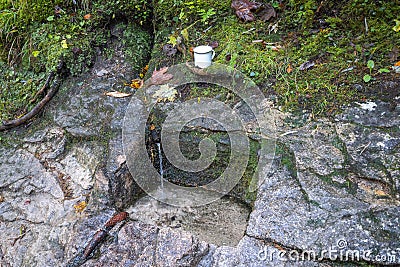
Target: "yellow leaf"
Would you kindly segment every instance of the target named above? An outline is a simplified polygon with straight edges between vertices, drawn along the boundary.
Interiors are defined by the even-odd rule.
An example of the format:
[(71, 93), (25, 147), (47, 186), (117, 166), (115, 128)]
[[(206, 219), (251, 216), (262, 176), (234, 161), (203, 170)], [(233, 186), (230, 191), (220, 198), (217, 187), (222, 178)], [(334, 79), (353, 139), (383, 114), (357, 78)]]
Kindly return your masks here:
[(86, 208), (87, 204), (85, 201), (82, 201), (78, 203), (73, 206), (76, 212), (77, 213), (79, 213), (84, 212), (82, 211)]
[(61, 42), (61, 44), (62, 48), (67, 49), (68, 47), (68, 45), (66, 39), (63, 39)]
[(40, 51), (36, 50), (32, 51), (32, 53), (33, 57), (37, 57), (40, 53)]
[(116, 91), (111, 91), (113, 92), (108, 92), (104, 94), (107, 96), (108, 96), (116, 98), (122, 98), (127, 97), (133, 95), (129, 93), (125, 93)]
[(187, 43), (189, 40), (189, 34), (187, 28), (186, 28), (182, 30), (181, 33), (182, 36)]
[(392, 29), (397, 32), (399, 32), (400, 30), (400, 20), (394, 19), (394, 20), (396, 24)]
[(156, 128), (154, 124), (151, 124), (149, 128), (149, 130), (153, 131), (154, 129), (155, 131), (155, 127)]
[(143, 86), (143, 80), (139, 79), (136, 79), (132, 80), (130, 84), (125, 84), (128, 86), (132, 88), (137, 89)]

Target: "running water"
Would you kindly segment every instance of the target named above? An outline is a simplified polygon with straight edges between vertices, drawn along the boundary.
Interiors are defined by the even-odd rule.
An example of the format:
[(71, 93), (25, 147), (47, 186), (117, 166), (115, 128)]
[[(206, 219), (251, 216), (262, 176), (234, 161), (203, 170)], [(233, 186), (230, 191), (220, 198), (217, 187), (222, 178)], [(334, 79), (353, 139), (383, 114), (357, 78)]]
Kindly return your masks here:
[(163, 169), (162, 154), (161, 147), (160, 143), (156, 143), (158, 148), (159, 161), (160, 177), (160, 183), (161, 189), (162, 191), (164, 187), (163, 182)]

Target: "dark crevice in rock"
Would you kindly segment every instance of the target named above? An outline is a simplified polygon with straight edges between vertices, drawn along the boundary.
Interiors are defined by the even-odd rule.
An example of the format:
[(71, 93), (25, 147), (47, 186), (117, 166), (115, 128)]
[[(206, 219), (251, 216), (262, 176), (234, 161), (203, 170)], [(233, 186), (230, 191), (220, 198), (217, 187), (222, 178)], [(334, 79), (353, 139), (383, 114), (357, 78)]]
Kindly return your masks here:
[(128, 168), (125, 162), (109, 177), (110, 180), (109, 185), (109, 189), (110, 199), (113, 206), (118, 210), (124, 210), (135, 203), (139, 198), (145, 194), (143, 190), (139, 186), (134, 179), (130, 173)]
[(296, 160), (295, 152), (289, 148), (289, 147), (284, 144), (278, 141), (277, 146), (277, 155), (279, 155), (280, 156), (278, 164), (284, 167), (290, 174), (291, 178), (295, 181), (299, 188), (299, 189), (307, 203), (318, 206), (318, 203), (311, 199), (308, 194), (306, 190), (303, 186), (301, 182), (298, 177), (297, 163)]

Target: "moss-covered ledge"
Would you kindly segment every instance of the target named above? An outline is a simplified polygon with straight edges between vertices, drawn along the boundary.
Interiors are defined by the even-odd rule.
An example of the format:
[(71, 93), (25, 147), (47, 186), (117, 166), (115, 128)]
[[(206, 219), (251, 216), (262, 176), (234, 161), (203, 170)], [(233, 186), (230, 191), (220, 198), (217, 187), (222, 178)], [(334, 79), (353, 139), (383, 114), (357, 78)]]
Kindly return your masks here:
[[(150, 63), (150, 70), (191, 60), (190, 47), (218, 42), (216, 62), (235, 67), (253, 79), (263, 90), (265, 94), (272, 97), (281, 109), (293, 112), (307, 110), (314, 116), (325, 116), (339, 112), (344, 105), (352, 101), (362, 101), (366, 99), (382, 99), (390, 102), (398, 93), (396, 89), (399, 85), (399, 74), (392, 68), (399, 59), (400, 33), (395, 27), (400, 9), (398, 1), (389, 2), (383, 1), (364, 1), (352, 0), (339, 7), (332, 1), (296, 0), (286, 1), (258, 1), (272, 4), (278, 16), (266, 22), (259, 20), (248, 23), (240, 22), (231, 6), (231, 1), (216, 1), (200, 0), (192, 1), (160, 0), (154, 2), (154, 18), (155, 42)], [(170, 57), (163, 53), (163, 47), (168, 44), (176, 46), (178, 52)], [(364, 75), (370, 75), (372, 79), (365, 82)], [(373, 69), (367, 64), (369, 60), (374, 62)]]

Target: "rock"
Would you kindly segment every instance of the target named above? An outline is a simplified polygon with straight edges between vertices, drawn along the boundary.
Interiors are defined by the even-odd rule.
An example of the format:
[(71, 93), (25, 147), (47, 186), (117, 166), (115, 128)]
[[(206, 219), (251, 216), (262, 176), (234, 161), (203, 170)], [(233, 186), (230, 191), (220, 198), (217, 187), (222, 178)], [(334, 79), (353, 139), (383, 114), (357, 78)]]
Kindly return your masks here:
[(347, 109), (341, 114), (335, 118), (339, 121), (356, 123), (364, 126), (383, 127), (399, 127), (400, 123), (400, 105), (396, 105), (393, 109), (390, 103), (380, 101), (376, 101), (376, 107), (372, 110), (362, 108), (358, 105), (351, 107)]
[[(98, 59), (91, 72), (78, 77), (70, 77), (63, 84), (59, 93), (46, 108), (43, 119), (18, 133), (18, 142), (0, 148), (0, 266), (63, 266), (81, 252), (97, 230), (118, 210), (129, 210), (131, 219), (127, 223), (117, 225), (83, 266), (306, 266), (340, 265), (349, 262), (342, 254), (360, 252), (362, 264), (382, 264), (377, 256), (388, 256), (400, 259), (399, 223), (400, 201), (400, 110), (397, 104), (378, 101), (373, 104), (355, 103), (332, 121), (326, 119), (314, 120), (306, 113), (296, 116), (280, 113), (269, 100), (259, 101), (268, 138), (277, 140), (269, 144), (269, 154), (253, 151), (253, 156), (262, 162), (257, 168), (259, 176), (241, 187), (241, 194), (231, 194), (238, 198), (224, 197), (206, 206), (196, 207), (172, 207), (145, 196), (131, 174), (135, 168), (141, 169), (141, 179), (146, 179), (150, 171), (139, 159), (128, 169), (122, 143), (122, 125), (128, 104), (143, 108), (139, 101), (129, 103), (133, 98), (117, 99), (104, 96), (104, 92), (129, 90), (123, 85), (134, 76), (122, 50), (117, 52), (112, 60)], [(182, 134), (182, 151), (193, 158), (199, 154), (197, 148), (203, 136), (215, 137), (221, 162), (229, 156), (231, 142), (220, 123), (200, 118), (189, 122)], [(254, 115), (246, 104), (239, 102), (233, 108), (234, 112), (220, 112), (229, 125), (235, 113), (244, 123), (244, 129), (234, 128), (250, 135), (253, 142), (266, 140), (258, 133)], [(165, 162), (165, 178), (180, 185), (197, 186), (212, 181), (212, 171), (202, 177), (197, 173), (186, 176), (171, 171)], [(142, 112), (131, 112), (128, 123), (129, 129), (138, 128)], [(247, 200), (252, 193), (255, 199), (252, 211), (236, 198)], [(178, 105), (174, 102), (160, 105), (160, 116)], [(111, 33), (116, 38), (124, 38), (125, 28), (114, 28)], [(343, 252), (339, 255), (322, 253), (327, 250)], [(178, 194), (171, 197), (185, 199), (187, 195)], [(159, 164), (157, 155), (152, 159), (155, 166)], [(138, 145), (142, 140), (137, 139), (131, 145)], [(145, 149), (139, 157), (150, 154)], [(155, 185), (161, 188), (158, 176)], [(220, 171), (227, 165), (219, 164)], [(147, 148), (152, 146), (146, 138)], [(250, 162), (256, 167), (258, 160)], [(400, 263), (387, 261), (394, 266)], [(115, 46), (121, 48), (122, 41)]]
[[(339, 136), (345, 144), (349, 159), (349, 163), (352, 169), (365, 179), (373, 180), (381, 183), (381, 186), (387, 187), (385, 190), (389, 195), (391, 190), (397, 194), (399, 200), (400, 188), (400, 174), (399, 169), (395, 166), (400, 166), (400, 133), (395, 129), (391, 130), (389, 129), (371, 128), (353, 124), (345, 123), (341, 123), (336, 126)], [(375, 183), (375, 188), (378, 189), (379, 183)]]
[(111, 200), (113, 204), (117, 209), (122, 210), (127, 209), (130, 205), (134, 204), (137, 199), (144, 194), (143, 190), (140, 187), (136, 182), (130, 173), (127, 166), (124, 162), (116, 172), (110, 177), (110, 187), (109, 191)]
[[(130, 68), (126, 63), (118, 64), (104, 61), (99, 59), (94, 66), (93, 73), (83, 74), (80, 78), (70, 77), (63, 84), (59, 92), (46, 108), (42, 119), (37, 120), (26, 131), (21, 130), (16, 138), (18, 143), (11, 142), (11, 146), (0, 147), (0, 186), (1, 190), (0, 213), (0, 266), (62, 266), (78, 252), (95, 232), (110, 218), (114, 211), (109, 195), (109, 174), (114, 173), (115, 169), (107, 168), (106, 162), (121, 162), (121, 153), (109, 155), (117, 159), (108, 159), (108, 141), (114, 132), (121, 131), (122, 119), (129, 100), (108, 98), (103, 95), (103, 91), (123, 87), (124, 80), (130, 80)], [(104, 69), (111, 76), (115, 75), (118, 79), (106, 75), (99, 77), (95, 74)], [(79, 210), (77, 204), (82, 204), (82, 210)]]
[(97, 70), (96, 75), (99, 77), (101, 77), (109, 73), (107, 70), (103, 69), (102, 69), (98, 71)]
[(148, 196), (146, 196), (137, 201), (134, 205), (127, 210), (130, 214), (131, 219), (153, 224), (159, 227), (167, 227), (175, 229), (181, 229), (192, 234), (201, 240), (214, 245), (223, 246), (223, 245), (236, 246), (242, 238), (245, 232), (250, 211), (248, 207), (242, 203), (231, 197), (225, 197), (207, 205), (198, 207), (175, 207), (158, 201)]
[(65, 171), (64, 173), (69, 177), (71, 182), (75, 186), (71, 188), (76, 196), (83, 195), (85, 191), (92, 189), (94, 184), (94, 175), (97, 168), (101, 159), (101, 156), (103, 152), (102, 149), (98, 144), (84, 143), (77, 146), (72, 147), (70, 151), (60, 162), (60, 163)]
[(99, 259), (89, 261), (82, 266), (128, 266), (132, 265), (139, 266), (195, 266), (208, 251), (208, 244), (199, 241), (188, 233), (167, 228), (158, 228), (151, 225), (136, 221), (129, 223), (122, 228), (118, 235), (118, 242), (110, 244), (106, 252), (101, 255)]
[[(288, 148), (277, 154), (280, 159), (272, 169), (267, 168), (263, 169), (264, 184), (260, 187), (254, 209), (250, 217), (247, 235), (262, 240), (268, 240), (301, 251), (313, 250), (318, 256), (324, 250), (337, 248), (343, 243), (342, 251), (357, 251), (361, 253), (372, 253), (366, 260), (377, 263), (379, 254), (399, 256), (400, 251), (395, 251), (400, 244), (396, 238), (400, 233), (397, 215), (400, 209), (400, 203), (396, 194), (392, 191), (398, 183), (396, 170), (399, 148), (395, 145), (398, 141), (398, 131), (389, 132), (349, 123), (338, 123), (334, 125), (323, 121), (315, 123), (310, 123), (283, 137), (280, 146)], [(384, 171), (380, 173), (373, 163), (378, 157)], [(365, 149), (359, 144), (371, 144), (370, 150)], [(351, 167), (360, 164), (360, 168)], [(390, 171), (396, 176), (392, 177)], [(385, 230), (381, 231), (383, 225)]]

